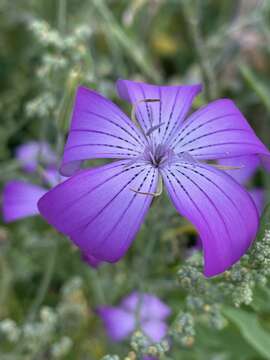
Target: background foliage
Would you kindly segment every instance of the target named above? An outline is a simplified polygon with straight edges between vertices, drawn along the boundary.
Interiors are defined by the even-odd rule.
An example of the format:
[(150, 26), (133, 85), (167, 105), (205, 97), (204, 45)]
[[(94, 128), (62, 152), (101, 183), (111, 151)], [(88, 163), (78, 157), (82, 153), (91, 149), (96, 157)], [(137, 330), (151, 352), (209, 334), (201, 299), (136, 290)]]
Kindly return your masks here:
[[(233, 269), (211, 280), (203, 278), (201, 254), (191, 250), (196, 234), (191, 226), (177, 215), (164, 194), (154, 205), (146, 222), (127, 256), (115, 266), (105, 264), (95, 272), (82, 261), (79, 254), (66, 239), (58, 234), (39, 217), (32, 218), (9, 225), (0, 223), (0, 360), (87, 359), (99, 359), (110, 353), (105, 359), (130, 359), (141, 358), (142, 354), (151, 353), (162, 359), (235, 360), (270, 359), (270, 290), (269, 286), (270, 258), (270, 211), (266, 211), (262, 228), (252, 249)], [(242, 0), (60, 0), (0, 0), (0, 117), (0, 134), (1, 186), (10, 179), (25, 178), (14, 158), (14, 148), (29, 140), (48, 140), (61, 157), (69, 120), (74, 91), (78, 83), (96, 89), (117, 102), (114, 87), (115, 80), (119, 78), (137, 79), (160, 84), (203, 82), (205, 91), (195, 102), (195, 109), (211, 99), (222, 97), (233, 98), (254, 127), (259, 137), (270, 146), (270, 125), (269, 121), (270, 103), (269, 67), (270, 37), (270, 1)], [(161, 297), (174, 311), (170, 319), (170, 350), (166, 343), (158, 344), (150, 349), (145, 345), (144, 335), (138, 332), (126, 343), (112, 344), (106, 337), (100, 321), (95, 314), (96, 305), (115, 304), (133, 289), (152, 292)], [(270, 183), (268, 174), (260, 171), (252, 183), (264, 187), (268, 199)], [(32, 176), (31, 180), (39, 184), (42, 179)]]

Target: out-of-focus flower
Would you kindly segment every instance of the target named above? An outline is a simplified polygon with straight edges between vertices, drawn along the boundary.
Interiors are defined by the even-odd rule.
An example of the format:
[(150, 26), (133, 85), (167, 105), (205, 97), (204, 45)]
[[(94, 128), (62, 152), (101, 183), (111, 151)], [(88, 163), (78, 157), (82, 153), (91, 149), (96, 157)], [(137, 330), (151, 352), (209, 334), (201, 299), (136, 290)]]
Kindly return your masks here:
[[(229, 169), (225, 169), (226, 172), (242, 185), (246, 185), (255, 173), (260, 165), (260, 160), (258, 156), (254, 155), (244, 156), (223, 159), (219, 160), (219, 164), (225, 168), (227, 167)], [(259, 188), (251, 188), (248, 192), (252, 198), (257, 208), (259, 215), (262, 214), (265, 202), (265, 194), (263, 189)], [(201, 237), (197, 237), (195, 245), (192, 250), (202, 250), (202, 242), (200, 238)], [(191, 254), (194, 252), (191, 250)]]
[(39, 211), (37, 207), (37, 203), (41, 196), (46, 193), (46, 189), (41, 187), (24, 181), (18, 180), (9, 181), (5, 186), (3, 193), (3, 214), (5, 222), (11, 222), (23, 218), (31, 216), (38, 215)]
[[(46, 162), (48, 166), (41, 174), (46, 187), (44, 187), (20, 180), (11, 180), (4, 185), (2, 207), (4, 221), (7, 223), (15, 221), (32, 216), (40, 215), (37, 205), (39, 200), (48, 190), (48, 188), (54, 186), (63, 181), (63, 178), (55, 167), (57, 157), (48, 144), (35, 142), (33, 141), (19, 147), (17, 153), (17, 157), (21, 162), (24, 170), (32, 172), (36, 170), (38, 165), (39, 157)], [(94, 268), (96, 268), (101, 262), (93, 256), (82, 253), (82, 257), (84, 261)]]
[[(230, 176), (205, 161), (255, 154), (269, 167), (269, 151), (256, 136), (244, 117), (231, 100), (223, 99), (214, 101), (187, 117), (194, 98), (201, 90), (201, 85), (181, 86), (157, 86), (125, 80), (118, 80), (117, 87), (120, 96), (133, 104), (132, 121), (114, 104), (99, 94), (84, 87), (78, 89), (73, 112), (71, 128), (65, 149), (61, 171), (63, 175), (72, 177), (51, 190), (41, 198), (38, 205), (41, 213), (49, 223), (71, 238), (73, 242), (85, 252), (98, 259), (109, 262), (116, 262), (125, 254), (144, 220), (153, 198), (161, 194), (161, 185), (163, 180), (171, 199), (179, 213), (187, 218), (197, 228), (203, 243), (206, 276), (217, 275), (230, 267), (245, 253), (254, 239), (258, 228), (259, 220), (257, 210), (249, 194)], [(107, 165), (78, 172), (82, 161), (94, 158), (116, 158), (120, 160)], [(241, 212), (245, 208), (245, 215)]]
[[(254, 174), (260, 165), (260, 159), (255, 155), (251, 155), (249, 156), (245, 156), (223, 159), (218, 162), (222, 165), (230, 167), (236, 167), (233, 169), (224, 170), (238, 182), (243, 185), (247, 185), (247, 184)], [(250, 188), (249, 192), (255, 204), (260, 215), (263, 210), (265, 202), (265, 197), (264, 190), (260, 188)]]
[(52, 165), (56, 164), (57, 159), (56, 155), (52, 150), (49, 144), (45, 142), (30, 141), (30, 142), (24, 144), (19, 146), (16, 150), (16, 158), (21, 164), (24, 170), (28, 172), (32, 172), (36, 171), (38, 164), (40, 163), (44, 165)]
[(141, 329), (151, 342), (159, 342), (165, 337), (167, 330), (166, 320), (170, 313), (170, 308), (155, 296), (150, 294), (133, 292), (130, 295), (123, 299), (119, 306), (115, 307), (107, 306), (103, 306), (98, 308), (97, 312), (103, 321), (107, 333), (112, 341), (121, 341), (128, 337), (137, 329)]
[(49, 144), (42, 142), (31, 141), (18, 147), (16, 153), (17, 158), (26, 172), (32, 172), (37, 171), (39, 162), (45, 164), (47, 167), (41, 173), (43, 180), (47, 187), (37, 185), (21, 180), (12, 180), (6, 183), (3, 192), (3, 216), (5, 222), (10, 222), (31, 216), (39, 215), (39, 211), (37, 207), (37, 202), (48, 190), (48, 188), (54, 186), (60, 182), (62, 178), (55, 166), (57, 161), (57, 156), (52, 150)]
[(15, 343), (19, 340), (20, 334), (20, 330), (17, 325), (15, 321), (11, 319), (5, 319), (0, 322), (0, 334), (5, 336), (10, 342)]

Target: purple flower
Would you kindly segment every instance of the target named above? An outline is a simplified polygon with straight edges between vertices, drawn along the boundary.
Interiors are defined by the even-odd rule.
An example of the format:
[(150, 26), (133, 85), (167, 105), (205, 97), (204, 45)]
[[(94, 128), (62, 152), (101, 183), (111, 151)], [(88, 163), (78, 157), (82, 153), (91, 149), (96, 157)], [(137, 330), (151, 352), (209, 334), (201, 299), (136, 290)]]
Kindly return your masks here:
[(45, 142), (30, 141), (30, 142), (24, 144), (19, 146), (16, 150), (16, 158), (21, 164), (25, 171), (30, 172), (34, 172), (37, 168), (39, 162), (40, 162), (46, 165), (51, 165), (56, 164), (57, 159), (56, 155), (52, 150), (49, 144)]
[(32, 216), (40, 214), (39, 213), (37, 206), (38, 201), (48, 190), (41, 187), (24, 181), (18, 180), (14, 180), (10, 181), (5, 185), (3, 193), (3, 216), (5, 222), (10, 222), (18, 220), (27, 217)]
[[(37, 204), (39, 200), (48, 190), (46, 187), (42, 187), (22, 180), (11, 180), (4, 185), (2, 206), (4, 221), (7, 223), (33, 216), (39, 215)], [(63, 181), (63, 177), (59, 173), (54, 166), (53, 167), (49, 167), (42, 172), (42, 177), (47, 186), (50, 187), (54, 186)], [(84, 261), (94, 268), (98, 267), (100, 265), (101, 261), (97, 259), (93, 256), (82, 253), (82, 257)]]
[[(48, 190), (48, 188), (30, 183), (22, 180), (11, 180), (6, 183), (4, 187), (3, 194), (3, 214), (5, 222), (10, 222), (18, 220), (27, 217), (32, 216), (39, 215), (39, 211), (37, 205), (39, 200)], [(59, 183), (63, 179), (57, 170), (52, 168), (48, 168), (42, 172), (42, 177), (47, 186), (51, 187)]]
[[(39, 215), (39, 211), (37, 206), (38, 200), (49, 190), (45, 187), (43, 187), (21, 180), (11, 180), (4, 185), (3, 196), (3, 216), (5, 222), (10, 222), (31, 216)], [(43, 179), (47, 186), (51, 187), (59, 183), (61, 179), (59, 172), (55, 169), (56, 159), (57, 159), (56, 155), (51, 149), (48, 143), (31, 141), (25, 144), (24, 144), (17, 148), (16, 155), (17, 159), (21, 162), (23, 169), (27, 172), (33, 172), (37, 170), (39, 158), (49, 165), (42, 173)]]
[(133, 333), (137, 327), (141, 329), (151, 342), (158, 342), (163, 339), (167, 332), (166, 318), (170, 315), (170, 308), (155, 296), (150, 294), (133, 292), (130, 295), (123, 299), (119, 306), (115, 307), (107, 306), (103, 306), (98, 308), (97, 312), (103, 321), (106, 330), (108, 335), (112, 341), (122, 341)]
[[(228, 174), (206, 163), (207, 160), (216, 160), (230, 157), (257, 154), (269, 169), (269, 153), (267, 149), (256, 136), (244, 117), (231, 100), (226, 99), (216, 100), (188, 116), (194, 98), (201, 90), (201, 85), (183, 86), (158, 86), (119, 79), (117, 86), (119, 96), (133, 105), (133, 122), (113, 103), (95, 92), (83, 87), (78, 88), (73, 113), (71, 127), (64, 153), (61, 171), (63, 175), (72, 176), (68, 180), (52, 189), (41, 198), (38, 205), (41, 213), (49, 223), (68, 236), (85, 252), (103, 261), (116, 262), (125, 254), (144, 220), (153, 198), (160, 193), (161, 180), (165, 183), (169, 196), (179, 213), (192, 222), (200, 234), (203, 245), (206, 277), (221, 273), (237, 261), (247, 250), (255, 237), (259, 222), (257, 210), (249, 194)], [(121, 159), (104, 166), (78, 171), (82, 161), (95, 158), (114, 158)]]

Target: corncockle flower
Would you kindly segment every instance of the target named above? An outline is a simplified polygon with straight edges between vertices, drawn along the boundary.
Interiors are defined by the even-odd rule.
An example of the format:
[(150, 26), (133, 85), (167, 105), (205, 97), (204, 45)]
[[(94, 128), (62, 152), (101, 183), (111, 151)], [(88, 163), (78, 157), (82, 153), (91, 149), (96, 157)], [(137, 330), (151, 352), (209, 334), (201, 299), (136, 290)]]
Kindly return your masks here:
[(133, 292), (128, 296), (123, 299), (119, 306), (115, 307), (107, 306), (102, 306), (98, 308), (97, 312), (103, 321), (106, 330), (109, 337), (112, 341), (121, 341), (130, 336), (137, 328), (141, 329), (151, 342), (159, 342), (164, 338), (167, 332), (166, 318), (170, 315), (171, 312), (168, 306), (155, 296), (150, 294)]
[(30, 141), (30, 142), (24, 144), (19, 146), (16, 150), (16, 156), (17, 160), (21, 163), (25, 171), (30, 172), (34, 172), (37, 168), (39, 162), (46, 165), (51, 165), (56, 164), (57, 160), (56, 154), (52, 150), (49, 144), (45, 142)]
[[(259, 223), (257, 210), (249, 194), (230, 175), (205, 161), (237, 156), (256, 154), (269, 166), (269, 153), (267, 149), (256, 136), (244, 117), (231, 100), (225, 99), (216, 100), (188, 116), (194, 98), (201, 90), (201, 85), (181, 86), (157, 86), (120, 79), (117, 84), (118, 94), (133, 105), (132, 121), (113, 103), (96, 92), (83, 87), (78, 88), (73, 113), (71, 127), (64, 153), (61, 173), (71, 178), (52, 189), (41, 198), (38, 205), (41, 213), (49, 223), (71, 238), (73, 242), (85, 252), (103, 261), (116, 262), (123, 256), (131, 244), (145, 217), (153, 198), (161, 193), (161, 185), (163, 180), (171, 199), (179, 213), (192, 222), (202, 237), (206, 276), (212, 276), (222, 272), (236, 262), (246, 251), (255, 237)], [(95, 158), (115, 158), (121, 160), (102, 166), (77, 172), (83, 160)]]

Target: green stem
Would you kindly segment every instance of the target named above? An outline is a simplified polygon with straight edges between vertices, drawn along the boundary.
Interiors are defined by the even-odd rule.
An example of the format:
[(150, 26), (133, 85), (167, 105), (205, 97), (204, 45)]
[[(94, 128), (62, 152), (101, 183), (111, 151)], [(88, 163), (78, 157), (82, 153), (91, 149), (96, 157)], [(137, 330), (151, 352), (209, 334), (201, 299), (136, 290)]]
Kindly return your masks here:
[(59, 0), (58, 7), (58, 29), (61, 34), (65, 33), (66, 27), (66, 21), (67, 5), (66, 0)]
[(270, 89), (256, 76), (255, 72), (253, 72), (251, 68), (244, 64), (239, 64), (239, 67), (241, 74), (251, 89), (255, 92), (262, 103), (268, 111), (269, 113), (270, 111)]
[(102, 281), (99, 271), (99, 269), (90, 269), (88, 273), (89, 273), (91, 281), (92, 286), (94, 291), (93, 291), (95, 295), (95, 300), (96, 304), (105, 304), (107, 303), (104, 291), (103, 292)]
[(129, 37), (125, 33), (114, 17), (112, 13), (106, 4), (103, 0), (91, 0), (97, 10), (99, 14), (99, 16), (103, 18), (103, 22), (106, 26), (106, 30), (108, 33), (113, 35), (118, 42), (130, 57), (137, 65), (144, 74), (151, 79), (157, 82), (160, 82), (161, 78), (158, 72), (154, 70), (153, 65), (148, 62), (145, 54), (142, 50), (142, 44), (137, 44)]
[(40, 286), (38, 290), (37, 295), (28, 313), (27, 317), (27, 321), (33, 321), (35, 317), (38, 310), (43, 302), (50, 285), (53, 273), (55, 268), (57, 255), (57, 245), (56, 242), (49, 257), (45, 272)]
[(209, 61), (209, 55), (205, 44), (202, 38), (199, 24), (198, 7), (197, 0), (195, 6), (193, 1), (183, 0), (183, 13), (188, 26), (189, 33), (195, 49), (197, 56), (203, 80), (205, 87), (206, 97), (208, 101), (213, 100), (211, 99), (218, 97), (216, 80), (214, 75), (214, 71)]

